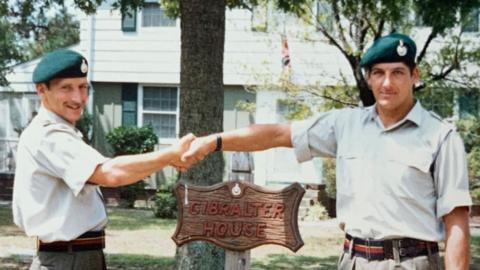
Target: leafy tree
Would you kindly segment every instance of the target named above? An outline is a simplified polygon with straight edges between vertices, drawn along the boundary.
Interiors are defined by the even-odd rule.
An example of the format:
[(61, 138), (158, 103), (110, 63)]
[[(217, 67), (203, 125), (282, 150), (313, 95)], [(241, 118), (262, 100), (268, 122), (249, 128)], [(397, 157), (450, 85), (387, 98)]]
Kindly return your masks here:
[(79, 22), (68, 12), (67, 8), (57, 1), (45, 1), (40, 3), (39, 1), (15, 1), (0, 0), (0, 81), (0, 85), (9, 85), (5, 77), (11, 69), (11, 66), (22, 61), (28, 61), (54, 49), (66, 47), (79, 42)]
[[(338, 86), (324, 86), (319, 85), (298, 86), (302, 91), (306, 91), (329, 102), (338, 103), (327, 105), (330, 107), (357, 106), (359, 98), (365, 106), (372, 105), (375, 101), (373, 95), (368, 86), (359, 64), (361, 56), (372, 40), (391, 31), (399, 31), (409, 34), (414, 26), (420, 25), (425, 33), (424, 42), (417, 44), (418, 56), (417, 60), (422, 71), (422, 83), (416, 87), (423, 90), (420, 95), (429, 96), (431, 90), (450, 88), (478, 87), (478, 72), (473, 72), (472, 66), (478, 67), (478, 63), (480, 59), (480, 49), (463, 36), (464, 26), (468, 24), (473, 10), (480, 8), (480, 0), (441, 1), (431, 0), (341, 0), (275, 0), (275, 6), (282, 11), (295, 15), (306, 23), (305, 32), (305, 42), (312, 41), (325, 41), (338, 49), (348, 62), (355, 82), (355, 89), (345, 78), (346, 74), (340, 74)], [(233, 1), (249, 7), (270, 1)], [(292, 86), (286, 87), (283, 81), (273, 83), (280, 86), (288, 91)], [(442, 48), (433, 45), (436, 41), (444, 44)], [(269, 24), (271, 31), (281, 31), (274, 28), (275, 24)], [(356, 95), (351, 95), (352, 90), (358, 91)], [(435, 93), (441, 95), (440, 90)]]

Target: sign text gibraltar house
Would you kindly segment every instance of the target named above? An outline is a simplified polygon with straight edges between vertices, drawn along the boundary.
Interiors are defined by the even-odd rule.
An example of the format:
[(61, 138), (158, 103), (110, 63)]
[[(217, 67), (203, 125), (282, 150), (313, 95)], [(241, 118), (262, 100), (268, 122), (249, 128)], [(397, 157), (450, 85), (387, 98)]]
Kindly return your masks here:
[(279, 191), (274, 191), (241, 181), (233, 181), (215, 185), (210, 187), (188, 186), (182, 183), (178, 184), (175, 190), (178, 203), (179, 215), (176, 232), (172, 238), (179, 245), (195, 240), (206, 240), (228, 249), (241, 251), (265, 244), (275, 244), (282, 245), (294, 251), (298, 250), (303, 244), (298, 229), (297, 217), (299, 205), (305, 190), (297, 183)]

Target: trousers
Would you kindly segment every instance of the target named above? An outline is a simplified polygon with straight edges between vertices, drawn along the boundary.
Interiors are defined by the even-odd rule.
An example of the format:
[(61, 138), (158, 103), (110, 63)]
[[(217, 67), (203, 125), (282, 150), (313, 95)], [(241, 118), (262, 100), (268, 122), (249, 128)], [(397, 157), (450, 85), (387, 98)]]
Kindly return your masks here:
[(34, 258), (32, 263), (29, 269), (32, 270), (97, 270), (105, 270), (106, 268), (105, 259), (104, 255), (103, 250), (94, 250), (90, 251), (64, 252), (47, 252), (39, 251)]

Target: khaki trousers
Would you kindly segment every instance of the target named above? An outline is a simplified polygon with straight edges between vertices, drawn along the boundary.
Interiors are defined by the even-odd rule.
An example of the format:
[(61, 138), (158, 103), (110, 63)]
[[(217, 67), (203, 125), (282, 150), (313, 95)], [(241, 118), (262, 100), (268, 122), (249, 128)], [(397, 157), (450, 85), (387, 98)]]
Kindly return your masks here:
[(38, 252), (33, 261), (29, 269), (32, 270), (105, 270), (106, 268), (104, 255), (103, 250), (96, 250), (92, 251), (64, 252)]
[(401, 260), (395, 261), (394, 259), (386, 260), (368, 260), (362, 257), (352, 256), (349, 253), (343, 252), (339, 260), (338, 269), (343, 270), (354, 270), (352, 269), (361, 270), (365, 269), (392, 270), (398, 270), (402, 269), (415, 270), (436, 270), (443, 269), (440, 258), (439, 254), (433, 254), (429, 256), (420, 256), (412, 258), (406, 258)]

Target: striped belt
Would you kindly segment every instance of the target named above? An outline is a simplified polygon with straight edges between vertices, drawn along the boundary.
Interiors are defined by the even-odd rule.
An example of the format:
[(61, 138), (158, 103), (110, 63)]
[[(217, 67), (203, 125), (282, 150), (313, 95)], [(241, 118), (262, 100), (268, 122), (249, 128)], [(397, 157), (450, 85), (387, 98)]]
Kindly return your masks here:
[(365, 258), (369, 260), (377, 260), (394, 259), (394, 253), (397, 252), (400, 259), (405, 258), (411, 258), (419, 256), (423, 256), (431, 254), (435, 254), (439, 252), (438, 244), (435, 242), (424, 241), (411, 238), (406, 238), (386, 240), (371, 240), (352, 237), (351, 235), (347, 234), (344, 243), (344, 251), (348, 254), (352, 240), (353, 242), (351, 251), (353, 256), (357, 256)]
[(45, 243), (39, 240), (38, 241), (38, 251), (57, 252), (69, 252), (82, 251), (97, 250), (101, 250), (105, 248), (105, 233), (102, 229), (102, 231), (94, 231), (88, 232), (71, 241), (60, 241)]

